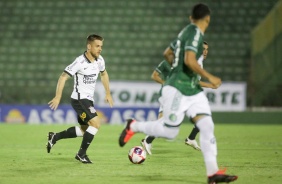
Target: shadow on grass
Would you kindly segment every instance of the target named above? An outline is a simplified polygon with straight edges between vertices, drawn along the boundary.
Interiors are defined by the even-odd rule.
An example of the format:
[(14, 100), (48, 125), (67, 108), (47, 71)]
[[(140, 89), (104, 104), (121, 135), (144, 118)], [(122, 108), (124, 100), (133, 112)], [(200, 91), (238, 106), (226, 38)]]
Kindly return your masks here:
[(183, 183), (203, 184), (205, 182), (193, 180), (191, 178), (187, 177), (175, 177), (171, 175), (166, 175), (168, 176), (157, 174), (152, 174), (150, 175), (139, 175), (131, 176), (133, 175), (125, 176), (121, 176), (126, 178), (123, 179), (123, 180), (128, 182), (129, 183), (133, 182), (133, 180), (136, 181), (143, 183), (160, 183), (160, 182), (164, 184), (165, 183), (170, 183), (174, 184)]

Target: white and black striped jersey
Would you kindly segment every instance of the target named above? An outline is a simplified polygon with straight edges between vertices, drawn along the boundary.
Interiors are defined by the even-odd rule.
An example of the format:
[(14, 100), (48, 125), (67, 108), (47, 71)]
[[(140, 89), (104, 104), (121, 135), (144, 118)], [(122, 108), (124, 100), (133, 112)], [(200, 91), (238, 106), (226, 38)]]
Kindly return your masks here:
[(71, 95), (71, 98), (76, 99), (87, 99), (93, 101), (94, 101), (94, 92), (97, 78), (98, 78), (99, 73), (105, 71), (105, 62), (102, 56), (100, 55), (97, 60), (93, 61), (95, 62), (90, 62), (84, 53), (75, 59), (74, 62), (65, 68), (64, 72), (71, 76), (71, 77), (74, 76), (74, 86), (73, 91)]
[[(203, 67), (204, 56), (202, 55), (197, 61), (197, 62), (201, 67), (202, 69)], [(201, 80), (201, 76), (199, 74), (198, 76), (198, 80)]]

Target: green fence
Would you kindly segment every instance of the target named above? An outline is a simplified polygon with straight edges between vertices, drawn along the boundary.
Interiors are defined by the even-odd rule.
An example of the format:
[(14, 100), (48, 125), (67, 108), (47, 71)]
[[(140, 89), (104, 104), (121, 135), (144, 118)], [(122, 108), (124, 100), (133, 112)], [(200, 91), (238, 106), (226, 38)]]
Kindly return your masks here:
[[(150, 76), (153, 70), (163, 58), (162, 54), (164, 50), (175, 37), (182, 27), (188, 23), (188, 16), (193, 5), (198, 0), (177, 0), (173, 1), (163, 0), (105, 0), (99, 1), (89, 0), (0, 0), (0, 7), (0, 103), (14, 103), (45, 104), (53, 97), (58, 77), (67, 65), (85, 50), (85, 39), (88, 34), (95, 33), (102, 35), (105, 39), (103, 53), (111, 80), (150, 80)], [(233, 1), (211, 0), (203, 0), (212, 8), (212, 17), (211, 24), (206, 34), (206, 38), (210, 46), (210, 52), (205, 67), (213, 73), (221, 77), (223, 81), (246, 81), (248, 77), (250, 38), (250, 31), (269, 11), (278, 0), (258, 1), (251, 1), (239, 0)], [(68, 102), (73, 82), (68, 82), (62, 98), (62, 103)]]
[(253, 30), (252, 35), (252, 57), (251, 74), (251, 78), (249, 91), (249, 95), (251, 102), (251, 106), (282, 106), (282, 51), (282, 23), (281, 19), (282, 15), (282, 1), (280, 1), (273, 9), (263, 21)]

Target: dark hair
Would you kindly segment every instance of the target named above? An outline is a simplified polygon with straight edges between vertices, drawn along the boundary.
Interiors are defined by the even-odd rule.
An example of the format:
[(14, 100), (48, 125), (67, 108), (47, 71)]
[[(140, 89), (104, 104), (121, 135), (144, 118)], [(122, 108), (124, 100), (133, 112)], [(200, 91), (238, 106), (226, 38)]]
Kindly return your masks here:
[(207, 5), (202, 3), (199, 3), (193, 6), (191, 15), (193, 19), (198, 20), (204, 18), (206, 16), (211, 14), (211, 12), (208, 6)]
[(204, 40), (203, 44), (207, 45), (209, 44), (205, 41)]
[(95, 34), (90, 34), (92, 35), (87, 36), (87, 44), (88, 44), (93, 41), (96, 40), (98, 40), (103, 41), (104, 39), (104, 38), (100, 36)]

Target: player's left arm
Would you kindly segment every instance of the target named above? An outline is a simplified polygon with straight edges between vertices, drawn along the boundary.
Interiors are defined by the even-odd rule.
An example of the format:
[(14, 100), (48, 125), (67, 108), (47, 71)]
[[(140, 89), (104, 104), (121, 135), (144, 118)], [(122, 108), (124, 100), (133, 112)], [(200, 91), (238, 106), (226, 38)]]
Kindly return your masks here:
[(151, 80), (152, 79), (158, 83), (163, 84), (164, 84), (165, 81), (163, 80), (162, 79), (159, 72), (156, 70), (154, 70), (151, 76)]
[(105, 99), (109, 104), (111, 108), (113, 105), (113, 101), (110, 90), (109, 83), (109, 76), (106, 70), (105, 70), (101, 72), (100, 71), (101, 81), (104, 87), (106, 94)]
[(203, 87), (214, 89), (217, 89), (218, 87), (212, 84), (207, 82), (199, 81), (200, 86)]
[(175, 53), (174, 53), (177, 41), (178, 40), (174, 40), (174, 41), (170, 43), (170, 44), (165, 50), (163, 54), (165, 58), (170, 65), (172, 65), (173, 62), (175, 57)]
[(204, 69), (200, 67), (200, 66), (197, 62), (196, 57), (196, 53), (194, 51), (190, 50), (186, 50), (185, 53), (185, 65), (189, 67), (192, 71), (198, 74), (202, 77), (206, 79), (213, 85), (217, 87), (219, 87), (221, 84), (221, 79), (215, 76), (208, 72)]
[(173, 63), (174, 57), (174, 52), (171, 47), (167, 47), (164, 52), (163, 54), (166, 60), (171, 64)]

